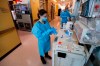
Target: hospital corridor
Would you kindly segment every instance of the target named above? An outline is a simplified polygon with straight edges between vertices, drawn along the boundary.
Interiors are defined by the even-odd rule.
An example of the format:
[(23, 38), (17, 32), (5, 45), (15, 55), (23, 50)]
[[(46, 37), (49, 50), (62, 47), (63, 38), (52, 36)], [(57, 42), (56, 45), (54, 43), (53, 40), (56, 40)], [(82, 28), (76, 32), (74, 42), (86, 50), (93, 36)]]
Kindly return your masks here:
[(100, 0), (0, 0), (0, 66), (100, 66), (100, 19)]
[[(35, 36), (33, 36), (31, 32), (22, 31), (18, 30), (18, 34), (22, 43), (22, 45), (20, 46), (10, 54), (4, 59), (1, 61), (0, 62), (0, 66), (52, 66), (52, 61), (47, 59), (47, 65), (45, 65), (41, 64), (41, 62), (39, 56), (38, 51), (37, 38), (36, 40)], [(57, 17), (52, 21), (50, 23), (51, 25), (57, 27), (59, 30), (59, 18)], [(52, 43), (54, 39), (54, 36), (50, 36), (52, 37), (51, 39)], [(51, 50), (50, 52), (50, 56), (52, 54)]]

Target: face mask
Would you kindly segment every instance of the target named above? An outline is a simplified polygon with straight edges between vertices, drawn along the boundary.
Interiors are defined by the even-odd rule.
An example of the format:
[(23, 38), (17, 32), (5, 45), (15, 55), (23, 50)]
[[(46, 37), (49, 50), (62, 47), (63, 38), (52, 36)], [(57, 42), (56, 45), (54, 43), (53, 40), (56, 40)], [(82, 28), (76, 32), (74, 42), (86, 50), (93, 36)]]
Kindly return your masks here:
[(44, 22), (44, 25), (46, 23), (47, 19), (47, 17), (43, 17), (45, 18), (42, 18), (42, 22)]

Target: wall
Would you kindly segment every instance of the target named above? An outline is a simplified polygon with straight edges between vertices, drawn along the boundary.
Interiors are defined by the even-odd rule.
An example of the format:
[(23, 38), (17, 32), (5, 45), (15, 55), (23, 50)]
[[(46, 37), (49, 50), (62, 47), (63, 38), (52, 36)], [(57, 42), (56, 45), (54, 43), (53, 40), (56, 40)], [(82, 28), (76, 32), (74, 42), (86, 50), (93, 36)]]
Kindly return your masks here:
[(33, 20), (34, 20), (38, 19), (37, 14), (38, 14), (39, 4), (39, 0), (30, 0), (31, 7)]
[(58, 15), (58, 4), (55, 4), (55, 15)]
[(55, 5), (55, 15), (59, 15), (58, 14), (59, 5), (57, 4), (63, 4), (63, 3), (67, 5), (70, 4), (68, 5), (72, 5), (73, 1), (76, 1), (74, 0), (65, 0), (65, 2), (61, 2), (60, 0), (55, 0), (57, 1), (52, 0), (52, 1)]
[(40, 9), (45, 9), (47, 12), (48, 19), (50, 22), (51, 18), (51, 0), (40, 0), (39, 5)]
[[(8, 2), (4, 0), (5, 1), (1, 0), (0, 1), (0, 31), (13, 27), (14, 27), (14, 25), (12, 21), (12, 18), (8, 16), (11, 16), (10, 11), (8, 7)], [(6, 6), (7, 6), (7, 7), (6, 8)], [(6, 16), (6, 17), (5, 18), (5, 16)], [(12, 23), (9, 23), (10, 22)]]
[(0, 58), (3, 56), (15, 47), (20, 44), (20, 40), (17, 33), (16, 29), (15, 29), (11, 14), (8, 6), (8, 0), (0, 0)]
[[(53, 18), (51, 18), (53, 16), (55, 18), (55, 16), (57, 15), (57, 12), (58, 12), (58, 8), (57, 6), (56, 3), (53, 2), (53, 0), (48, 0), (48, 6), (47, 7), (48, 7), (47, 12), (48, 12), (48, 18), (50, 22)], [(53, 14), (52, 12), (54, 12)], [(52, 6), (53, 5), (53, 7)], [(54, 16), (53, 15), (54, 15)]]
[(48, 14), (48, 20), (51, 21), (51, 2), (53, 1), (49, 0), (48, 1), (48, 10), (47, 8), (48, 12), (47, 10)]

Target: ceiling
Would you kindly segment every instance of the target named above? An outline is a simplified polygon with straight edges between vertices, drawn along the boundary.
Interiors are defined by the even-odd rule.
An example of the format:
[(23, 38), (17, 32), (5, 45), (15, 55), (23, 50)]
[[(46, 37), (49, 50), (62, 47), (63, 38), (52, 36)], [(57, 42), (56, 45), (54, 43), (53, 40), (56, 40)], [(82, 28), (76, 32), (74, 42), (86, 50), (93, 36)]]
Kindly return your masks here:
[(61, 4), (72, 5), (73, 4), (73, 0), (53, 0), (51, 1), (56, 4), (60, 4), (63, 5)]

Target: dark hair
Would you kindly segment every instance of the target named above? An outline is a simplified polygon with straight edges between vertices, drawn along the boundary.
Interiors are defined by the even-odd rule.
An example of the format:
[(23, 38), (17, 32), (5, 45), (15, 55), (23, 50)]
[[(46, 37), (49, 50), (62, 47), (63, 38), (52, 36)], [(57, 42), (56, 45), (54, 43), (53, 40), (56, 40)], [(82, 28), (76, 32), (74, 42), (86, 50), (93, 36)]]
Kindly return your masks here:
[(47, 11), (43, 9), (40, 9), (38, 12), (38, 17), (39, 19), (41, 15), (42, 16), (47, 13)]

